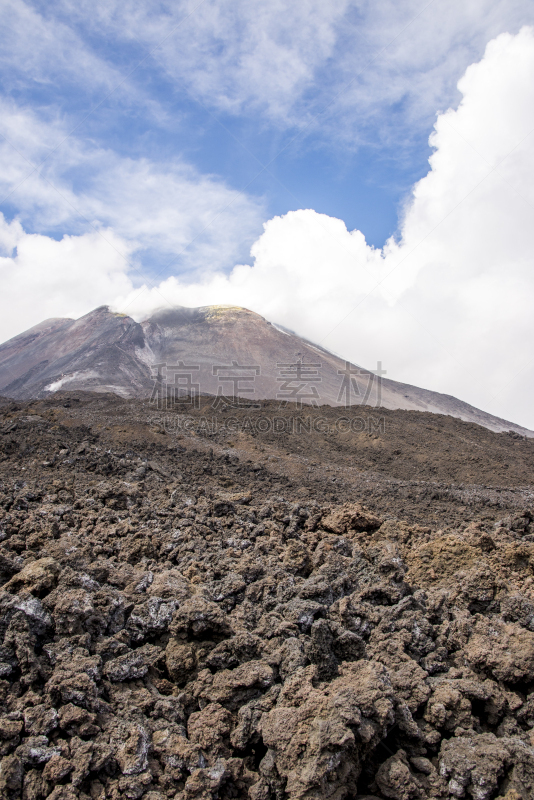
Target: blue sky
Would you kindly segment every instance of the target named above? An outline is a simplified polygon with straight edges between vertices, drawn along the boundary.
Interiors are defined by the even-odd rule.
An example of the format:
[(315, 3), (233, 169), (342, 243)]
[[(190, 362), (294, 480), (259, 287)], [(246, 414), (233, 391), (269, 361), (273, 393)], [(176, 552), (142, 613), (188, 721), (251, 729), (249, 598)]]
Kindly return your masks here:
[[(173, 4), (93, 2), (48, 4), (8, 0), (4, 4), (2, 87), (11, 113), (28, 112), (47, 129), (42, 148), (18, 129), (3, 132), (30, 164), (43, 163), (44, 174), (59, 191), (72, 190), (71, 206), (43, 208), (26, 182), (19, 188), (3, 181), (11, 195), (0, 207), (7, 219), (20, 218), (27, 230), (57, 237), (90, 229), (83, 217), (87, 204), (77, 197), (95, 194), (100, 212), (90, 218), (99, 227), (110, 223), (109, 205), (117, 202), (111, 187), (96, 186), (110, 162), (134, 165), (142, 161), (156, 174), (170, 162), (194, 170), (193, 184), (206, 175), (213, 187), (240, 193), (250, 208), (246, 225), (236, 227), (216, 266), (228, 269), (246, 256), (264, 221), (292, 209), (309, 208), (344, 220), (349, 229), (360, 228), (370, 244), (379, 247), (397, 230), (399, 211), (413, 184), (428, 170), (428, 139), (437, 111), (459, 102), (456, 83), (468, 64), (480, 58), (489, 39), (503, 30), (515, 32), (534, 15), (527, 2), (449, 2), (360, 3), (343, 0), (331, 5), (311, 0), (296, 2), (186, 2)], [(156, 246), (144, 236), (137, 251), (140, 263), (148, 272), (176, 251), (176, 236)], [(173, 269), (204, 268), (196, 240)], [(206, 219), (201, 241), (217, 235), (217, 224)], [(220, 212), (218, 191), (207, 216)], [(194, 227), (186, 220), (182, 248)], [(242, 215), (242, 203), (237, 204), (234, 215)]]
[[(0, 269), (6, 300), (0, 336), (5, 339), (47, 316), (77, 316), (106, 301), (140, 317), (151, 303), (241, 302), (361, 363), (390, 359), (389, 376), (455, 393), (482, 406), (490, 401), (491, 389), (481, 396), (467, 367), (446, 367), (436, 343), (429, 369), (427, 352), (410, 361), (404, 350), (417, 351), (418, 341), (408, 339), (412, 317), (421, 318), (431, 303), (421, 297), (416, 311), (408, 309), (414, 289), (412, 272), (423, 275), (437, 264), (467, 292), (468, 272), (459, 273), (453, 249), (467, 212), (464, 204), (456, 229), (410, 273), (408, 256), (452, 212), (445, 210), (407, 251), (412, 220), (425, 218), (417, 197), (438, 184), (442, 189), (433, 206), (446, 209), (456, 190), (445, 175), (444, 153), (464, 163), (444, 125), (468, 120), (463, 139), (475, 158), (497, 159), (496, 141), (484, 142), (491, 118), (511, 120), (503, 153), (521, 126), (522, 67), (531, 41), (519, 32), (534, 24), (534, 5), (528, 0), (338, 0), (334, 4), (318, 0), (190, 0), (159, 4), (144, 0), (60, 0), (56, 3), (3, 0), (0, 36)], [(375, 333), (376, 348), (357, 324), (340, 326), (335, 305), (328, 311), (312, 306), (307, 288), (291, 289), (301, 270), (319, 297), (352, 295), (365, 282), (357, 271), (377, 254), (379, 273), (398, 244), (404, 255), (383, 300), (396, 327), (389, 339)], [(257, 294), (237, 291), (236, 265), (249, 265), (258, 276), (268, 263), (272, 282), (282, 268), (288, 272), (285, 287), (276, 286), (277, 297), (288, 294), (287, 307)], [(365, 244), (339, 288), (322, 288), (322, 279), (339, 266), (339, 254)], [(299, 264), (299, 256), (320, 229), (331, 244), (313, 270)], [(503, 109), (512, 97), (517, 106), (499, 111), (485, 101), (487, 80), (499, 81), (501, 73), (509, 84), (502, 92)], [(449, 302), (447, 324), (462, 327), (473, 309)], [(479, 239), (474, 259), (488, 283)], [(527, 419), (509, 400), (500, 411)], [(289, 301), (309, 307), (309, 318), (296, 314)], [(403, 307), (397, 316), (400, 288), (394, 282), (402, 274)], [(519, 242), (531, 221), (525, 220), (512, 238)], [(422, 328), (435, 327), (441, 318), (436, 310)], [(475, 82), (466, 80), (477, 63), (481, 65)], [(524, 220), (526, 189), (516, 219)], [(510, 348), (525, 335), (520, 323)], [(517, 166), (518, 179), (528, 174), (524, 163)], [(303, 224), (309, 237), (297, 246)], [(488, 198), (480, 198), (473, 219)], [(518, 373), (514, 355), (510, 375)], [(152, 300), (138, 303), (139, 292)], [(405, 342), (396, 351), (390, 341)], [(369, 314), (374, 299), (364, 301)]]

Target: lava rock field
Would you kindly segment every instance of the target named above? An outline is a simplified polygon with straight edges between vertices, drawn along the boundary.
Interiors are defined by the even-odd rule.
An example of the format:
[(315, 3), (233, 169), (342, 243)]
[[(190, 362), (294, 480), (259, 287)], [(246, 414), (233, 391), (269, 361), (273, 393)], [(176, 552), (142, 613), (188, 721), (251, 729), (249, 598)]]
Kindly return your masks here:
[[(266, 402), (258, 409), (232, 408), (160, 411), (141, 401), (79, 392), (26, 402), (0, 401), (0, 796), (6, 800), (228, 800), (413, 800), (428, 798), (532, 800), (534, 791), (534, 441), (435, 414), (370, 409), (307, 409), (328, 422), (301, 435), (238, 423), (258, 415), (287, 418), (298, 411)], [(336, 420), (361, 414), (381, 418), (380, 425), (343, 427)], [(219, 421), (214, 429), (205, 426), (207, 415)]]

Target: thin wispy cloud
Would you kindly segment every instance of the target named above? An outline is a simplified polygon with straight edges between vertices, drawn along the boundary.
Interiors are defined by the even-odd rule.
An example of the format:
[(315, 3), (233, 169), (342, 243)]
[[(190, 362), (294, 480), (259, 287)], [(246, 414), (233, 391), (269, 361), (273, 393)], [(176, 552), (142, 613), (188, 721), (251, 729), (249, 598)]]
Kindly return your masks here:
[(0, 138), (0, 190), (9, 205), (17, 208), (17, 215), (28, 230), (53, 231), (56, 235), (111, 227), (118, 235), (135, 244), (137, 250), (156, 252), (165, 265), (165, 259), (181, 270), (223, 268), (245, 250), (261, 228), (262, 204), (212, 176), (199, 174), (191, 165), (178, 158), (161, 163), (148, 160), (122, 157), (112, 150), (69, 136), (58, 151), (54, 151), (55, 144), (67, 137), (68, 129), (59, 122), (46, 124), (32, 113), (7, 103), (1, 107)]
[[(162, 69), (175, 85), (184, 87), (212, 108), (238, 115), (254, 110), (280, 126), (305, 127), (318, 115), (316, 130), (324, 124), (321, 114), (326, 108), (335, 121), (327, 127), (329, 135), (352, 135), (358, 141), (358, 129), (388, 108), (394, 113), (394, 125), (425, 119), (457, 99), (456, 82), (467, 66), (482, 55), (486, 43), (504, 30), (516, 33), (523, 24), (534, 21), (534, 10), (526, 0), (479, 0), (467, 3), (456, 0), (446, 4), (417, 0), (400, 4), (387, 0), (372, 3), (347, 1), (331, 4), (308, 0), (288, 5), (277, 1), (267, 4), (254, 0), (192, 0), (163, 7), (140, 2), (63, 3), (58, 6), (58, 17), (70, 20), (76, 30), (90, 31), (100, 44), (99, 53), (106, 53), (106, 44), (139, 45), (151, 54), (150, 64)], [(387, 120), (381, 119), (376, 128), (387, 129)], [(118, 60), (116, 55), (109, 53), (110, 60)]]
[[(359, 131), (386, 108), (393, 112), (395, 125), (428, 117), (457, 99), (455, 83), (467, 66), (482, 55), (486, 42), (504, 30), (514, 33), (525, 23), (534, 22), (534, 9), (526, 0), (478, 0), (467, 3), (455, 0), (447, 4), (417, 0), (400, 4), (387, 0), (370, 3), (347, 0), (334, 4), (305, 0), (290, 5), (277, 1), (266, 4), (257, 0), (194, 0), (163, 6), (140, 2), (63, 2), (50, 6), (10, 0), (4, 9), (4, 67), (15, 87), (28, 90), (26, 82), (55, 82), (59, 95), (63, 84), (81, 88), (83, 94), (120, 85), (115, 102), (125, 90), (139, 93), (139, 99), (159, 101), (158, 92), (170, 89), (156, 84), (167, 79), (175, 92), (186, 90), (214, 109), (236, 115), (258, 113), (279, 126), (306, 127), (318, 115), (316, 131), (327, 121), (320, 117), (325, 108), (336, 121), (326, 128), (330, 135), (359, 137)], [(376, 129), (388, 129), (387, 119), (380, 118)], [(141, 60), (141, 69), (131, 72)]]

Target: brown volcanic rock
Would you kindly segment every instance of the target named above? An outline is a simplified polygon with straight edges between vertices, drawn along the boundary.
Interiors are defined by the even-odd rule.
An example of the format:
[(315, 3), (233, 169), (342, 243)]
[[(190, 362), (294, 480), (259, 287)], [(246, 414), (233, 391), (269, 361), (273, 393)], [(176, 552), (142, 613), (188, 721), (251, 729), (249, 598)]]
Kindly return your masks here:
[(321, 526), (327, 531), (340, 534), (346, 533), (350, 531), (371, 531), (379, 528), (381, 524), (381, 520), (359, 504), (348, 504), (324, 517), (321, 521)]
[[(138, 402), (72, 393), (28, 404), (6, 402), (0, 409), (0, 792), (3, 800), (530, 800), (534, 791), (534, 521), (531, 473), (534, 443), (447, 418), (391, 412), (380, 439), (366, 438), (381, 456), (372, 470), (353, 471), (354, 440), (320, 432), (300, 439), (226, 430), (203, 435), (193, 429), (160, 433), (157, 411)], [(477, 467), (479, 482), (467, 486), (453, 484), (466, 437), (485, 455)], [(402, 480), (398, 474), (410, 466), (409, 440), (429, 446), (417, 480)], [(389, 456), (403, 447), (408, 466)], [(501, 457), (513, 466), (504, 475), (499, 467)], [(265, 403), (260, 413), (279, 415)], [(445, 443), (450, 452), (436, 463)]]
[(468, 641), (465, 650), (466, 658), (471, 667), (489, 674), (497, 680), (512, 684), (521, 682), (532, 683), (534, 679), (534, 632), (524, 630), (519, 624), (504, 624), (498, 620), (488, 620), (481, 618), (474, 625), (473, 632)]
[(353, 664), (343, 664), (338, 677), (328, 684), (313, 685), (315, 668), (301, 668), (286, 682), (274, 709), (262, 717), (261, 730), (264, 743), (270, 750), (265, 757), (264, 780), (274, 783), (281, 778), (285, 783), (285, 791), (291, 797), (316, 799), (347, 796), (355, 793), (363, 759), (385, 737), (395, 721), (393, 691), (387, 671), (382, 664), (364, 661)]
[(52, 558), (44, 558), (32, 562), (26, 566), (9, 581), (4, 585), (3, 590), (11, 593), (15, 593), (22, 590), (28, 591), (34, 595), (39, 596), (43, 593), (48, 593), (56, 584), (58, 576), (61, 570), (61, 565)]

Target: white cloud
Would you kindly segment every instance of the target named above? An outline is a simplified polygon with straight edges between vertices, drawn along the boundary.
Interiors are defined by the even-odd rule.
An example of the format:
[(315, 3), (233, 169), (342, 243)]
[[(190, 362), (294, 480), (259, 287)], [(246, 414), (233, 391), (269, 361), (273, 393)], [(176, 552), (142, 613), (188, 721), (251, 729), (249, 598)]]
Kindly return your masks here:
[(469, 64), (481, 56), (488, 40), (504, 31), (517, 32), (523, 23), (534, 23), (534, 6), (527, 0), (450, 0), (446, 4), (415, 0), (377, 0), (371, 3), (354, 0), (326, 3), (321, 0), (298, 0), (289, 4), (280, 0), (191, 0), (162, 6), (141, 0), (63, 0), (64, 16), (104, 40), (141, 44), (150, 64), (160, 65), (181, 92), (185, 86), (192, 96), (214, 109), (240, 115), (262, 112), (269, 120), (283, 127), (303, 128), (326, 137), (342, 138), (347, 145), (388, 139), (400, 144), (427, 128), (437, 110), (457, 102), (456, 81)]
[(436, 111), (456, 104), (459, 98), (456, 86), (459, 77), (471, 63), (482, 56), (487, 42), (503, 32), (517, 33), (523, 25), (534, 23), (534, 6), (524, 0), (453, 0), (446, 3), (428, 3), (423, 0), (409, 0), (400, 4), (394, 0), (380, 0), (363, 5), (362, 19), (343, 29), (344, 35), (337, 46), (342, 54), (337, 63), (336, 84), (341, 90), (329, 114), (329, 132), (375, 145), (378, 140), (395, 144), (402, 149), (406, 141), (419, 137), (432, 121)]
[(243, 304), (356, 361), (371, 366), (380, 358), (389, 369), (390, 377), (453, 394), (487, 410), (534, 428), (531, 399), (534, 388), (534, 363), (530, 346), (534, 338), (534, 236), (531, 222), (534, 205), (534, 31), (526, 27), (517, 35), (502, 34), (490, 43), (481, 62), (471, 65), (458, 85), (463, 97), (459, 108), (439, 115), (431, 141), (435, 149), (429, 174), (415, 186), (403, 220), (400, 242), (389, 241), (382, 252), (369, 247), (359, 231), (348, 232), (342, 222), (306, 209), (270, 220), (252, 250), (254, 266), (237, 266), (228, 277), (222, 273), (189, 285), (172, 277), (160, 285), (158, 294), (137, 291), (117, 300), (118, 306), (138, 315), (160, 304), (161, 294), (170, 302), (191, 305), (225, 302)]
[[(534, 6), (527, 0), (450, 0), (446, 4), (415, 0), (338, 1), (298, 0), (289, 4), (280, 0), (186, 0), (171, 4), (156, 4), (141, 0), (65, 0), (39, 10), (28, 0), (6, 0), (0, 34), (4, 85), (8, 90), (29, 92), (47, 86), (51, 89), (47, 103), (72, 111), (72, 92), (92, 98), (88, 109), (83, 102), (81, 116), (113, 89), (113, 103), (136, 104), (159, 125), (173, 130), (182, 123), (171, 99), (151, 95), (152, 80), (170, 80), (181, 99), (185, 91), (211, 109), (257, 119), (258, 112), (280, 128), (304, 129), (315, 135), (342, 140), (346, 146), (387, 140), (400, 146), (427, 130), (436, 110), (457, 102), (456, 80), (470, 63), (481, 56), (487, 41), (504, 31), (517, 32), (523, 23), (534, 23)], [(89, 124), (97, 129), (99, 122), (93, 115)], [(71, 119), (80, 122), (80, 112)]]
[(136, 0), (96, 2), (72, 2), (65, 0), (63, 4), (70, 19), (77, 20), (100, 35), (110, 36), (119, 41), (141, 42), (151, 55), (150, 60), (160, 64), (172, 79), (185, 86), (196, 96), (220, 109), (238, 113), (248, 106), (260, 106), (273, 118), (286, 119), (293, 103), (310, 85), (317, 67), (334, 57), (338, 31), (351, 4), (351, 0), (340, 0), (336, 3), (325, 3), (320, 0), (300, 0), (289, 4), (280, 0), (272, 0), (268, 3), (256, 0), (192, 0), (162, 6)]
[[(174, 271), (203, 273), (227, 267), (243, 254), (259, 232), (265, 214), (261, 202), (228, 186), (215, 176), (203, 175), (177, 157), (163, 164), (144, 159), (124, 158), (109, 149), (69, 136), (57, 151), (53, 151), (68, 133), (63, 120), (54, 117), (46, 121), (31, 111), (4, 100), (0, 102), (0, 199), (15, 206), (18, 216), (9, 224), (0, 213), (0, 273), (2, 284), (0, 304), (0, 340), (6, 339), (49, 316), (78, 316), (133, 290), (147, 275), (147, 260), (157, 264), (151, 273)], [(57, 232), (59, 240), (34, 231)]]
[(119, 252), (130, 254), (132, 246), (111, 231), (104, 231), (106, 239), (94, 232), (78, 236), (65, 236), (59, 241), (40, 235), (26, 233), (18, 222), (7, 223), (0, 213), (0, 282), (2, 286), (0, 305), (0, 341), (6, 339), (47, 318), (63, 316), (76, 318), (95, 307), (107, 303), (109, 298), (134, 289), (125, 271), (125, 263)]
[(91, 46), (65, 21), (55, 16), (52, 9), (48, 8), (48, 15), (41, 13), (30, 3), (23, 0), (4, 0), (2, 7), (2, 25), (0, 29), (0, 64), (4, 71), (3, 90), (27, 88), (27, 81), (35, 88), (41, 84), (53, 86), (59, 82), (69, 85), (85, 84), (85, 88), (109, 90), (123, 80), (123, 75), (111, 64), (97, 55)]
[[(0, 193), (16, 206), (19, 218), (27, 230), (77, 233), (111, 227), (116, 235), (137, 246), (128, 246), (129, 251), (149, 251), (165, 273), (165, 265), (172, 261), (174, 268), (203, 270), (225, 268), (242, 255), (245, 244), (252, 242), (259, 231), (264, 214), (262, 202), (228, 186), (215, 176), (203, 175), (178, 157), (160, 163), (149, 160), (122, 157), (110, 149), (66, 135), (68, 131), (61, 120), (46, 122), (28, 110), (5, 101), (0, 105)], [(54, 152), (56, 145), (64, 140), (63, 146)], [(43, 169), (37, 167), (46, 158)]]

